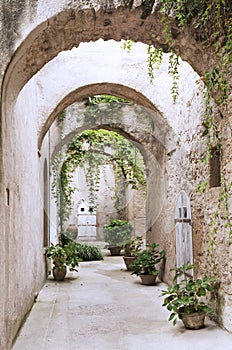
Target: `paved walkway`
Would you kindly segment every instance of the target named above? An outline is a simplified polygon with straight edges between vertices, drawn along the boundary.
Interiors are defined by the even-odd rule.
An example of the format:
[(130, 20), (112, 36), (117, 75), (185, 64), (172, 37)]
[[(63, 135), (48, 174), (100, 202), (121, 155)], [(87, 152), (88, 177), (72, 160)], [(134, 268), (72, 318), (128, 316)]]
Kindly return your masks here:
[(224, 331), (207, 319), (205, 328), (197, 331), (185, 330), (180, 320), (175, 328), (168, 320), (169, 312), (162, 306), (161, 290), (166, 287), (162, 282), (154, 286), (141, 286), (139, 279), (126, 270), (122, 257), (105, 256), (104, 261), (94, 262), (84, 262), (80, 264), (78, 273), (69, 273), (65, 281), (56, 283), (51, 276), (42, 290), (12, 350), (124, 350), (232, 350), (232, 335)]

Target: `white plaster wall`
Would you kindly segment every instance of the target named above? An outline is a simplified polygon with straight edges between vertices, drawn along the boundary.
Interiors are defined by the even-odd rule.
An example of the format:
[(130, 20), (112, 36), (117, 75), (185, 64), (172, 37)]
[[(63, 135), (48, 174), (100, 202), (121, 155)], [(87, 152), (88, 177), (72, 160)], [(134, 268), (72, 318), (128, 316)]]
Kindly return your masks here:
[(202, 113), (203, 108), (202, 103), (202, 84), (199, 80), (199, 77), (187, 63), (180, 61), (180, 69), (181, 77), (179, 83), (179, 95), (177, 103), (174, 105), (170, 90), (172, 80), (167, 72), (168, 54), (164, 55), (164, 61), (155, 75), (153, 83), (149, 83), (149, 78), (147, 72), (146, 57), (146, 45), (139, 43), (134, 44), (130, 53), (122, 48), (122, 43), (111, 41), (98, 40), (97, 42), (87, 43), (83, 43), (77, 48), (60, 53), (57, 57), (43, 67), (39, 73), (38, 72), (29, 85), (34, 83), (38, 85), (40, 89), (40, 96), (38, 106), (38, 112), (40, 128), (41, 130), (47, 118), (52, 112), (55, 106), (67, 95), (71, 92), (82, 86), (104, 82), (123, 85), (132, 88), (141, 93), (150, 100), (161, 113), (166, 121), (173, 129), (175, 133), (188, 130), (189, 136), (191, 138), (199, 121), (199, 117)]
[(3, 136), (3, 142), (5, 150), (3, 160), (5, 179), (2, 187), (9, 189), (9, 204), (5, 208), (5, 230), (6, 234), (5, 243), (6, 279), (4, 287), (7, 297), (1, 316), (7, 329), (8, 334), (15, 334), (21, 322), (22, 315), (25, 315), (31, 307), (34, 297), (34, 293), (39, 291), (45, 278), (45, 265), (43, 245), (43, 166), (45, 157), (50, 158), (46, 150), (47, 138), (46, 136), (42, 150), (43, 156), (39, 158), (37, 146), (37, 129), (36, 118), (37, 118), (35, 106), (37, 101), (37, 97), (34, 91), (27, 89), (21, 93), (17, 101), (14, 111), (14, 115), (8, 115), (7, 120), (2, 120)]

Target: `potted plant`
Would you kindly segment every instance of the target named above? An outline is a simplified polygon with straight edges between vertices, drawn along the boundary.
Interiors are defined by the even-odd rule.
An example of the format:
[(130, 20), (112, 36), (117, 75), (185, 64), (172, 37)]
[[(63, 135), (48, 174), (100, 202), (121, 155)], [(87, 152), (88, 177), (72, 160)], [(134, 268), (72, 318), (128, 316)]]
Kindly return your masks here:
[(171, 269), (171, 271), (176, 271), (174, 281), (178, 281), (181, 277), (183, 278), (179, 282), (172, 286), (168, 286), (167, 290), (162, 290), (162, 296), (165, 296), (163, 306), (167, 308), (171, 313), (169, 319), (175, 325), (178, 318), (182, 320), (186, 329), (199, 329), (204, 327), (204, 322), (206, 314), (213, 311), (207, 304), (205, 300), (207, 293), (213, 291), (214, 288), (213, 283), (215, 279), (214, 277), (208, 277), (204, 276), (202, 279), (198, 278), (199, 279), (194, 280), (192, 276), (188, 275), (187, 271), (193, 269), (195, 265), (193, 264), (185, 264), (179, 268)]
[(123, 242), (131, 236), (132, 227), (129, 221), (125, 220), (115, 219), (111, 219), (109, 224), (108, 225), (104, 227), (104, 238), (107, 243), (108, 243), (107, 247), (110, 251), (112, 256), (113, 255), (120, 255), (120, 252), (122, 248)]
[(147, 245), (147, 249), (145, 249), (138, 253), (137, 256), (136, 260), (131, 264), (132, 274), (135, 274), (141, 278), (142, 284), (149, 285), (154, 285), (159, 272), (157, 265), (159, 263), (165, 258), (165, 254), (164, 250), (160, 251), (158, 248), (160, 244), (154, 243), (150, 245)]
[(131, 237), (124, 242), (123, 245), (124, 254), (123, 257), (126, 267), (128, 271), (131, 271), (131, 265), (135, 259), (136, 259), (138, 254), (141, 250), (142, 249), (143, 241), (142, 236), (137, 236), (135, 237)]
[(71, 242), (64, 246), (59, 245), (61, 244), (55, 244), (51, 243), (50, 248), (49, 246), (46, 250), (47, 257), (51, 259), (54, 265), (52, 269), (53, 275), (55, 280), (59, 281), (63, 281), (66, 275), (67, 269), (68, 266), (70, 271), (77, 271), (76, 267), (77, 267), (79, 263), (79, 259), (76, 253), (75, 243)]

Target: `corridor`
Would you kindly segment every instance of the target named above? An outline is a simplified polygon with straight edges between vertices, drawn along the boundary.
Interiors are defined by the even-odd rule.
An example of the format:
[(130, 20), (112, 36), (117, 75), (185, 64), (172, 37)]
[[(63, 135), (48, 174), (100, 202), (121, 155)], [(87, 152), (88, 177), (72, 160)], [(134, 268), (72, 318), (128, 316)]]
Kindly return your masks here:
[(198, 331), (185, 330), (180, 320), (175, 328), (168, 320), (169, 312), (161, 307), (162, 303), (161, 290), (165, 288), (165, 284), (159, 282), (154, 286), (141, 286), (139, 279), (126, 270), (122, 257), (105, 256), (103, 261), (80, 263), (78, 273), (69, 273), (65, 281), (56, 283), (51, 276), (40, 293), (14, 345), (13, 350), (130, 350), (176, 350), (232, 350), (232, 335), (217, 326), (207, 318), (205, 328)]

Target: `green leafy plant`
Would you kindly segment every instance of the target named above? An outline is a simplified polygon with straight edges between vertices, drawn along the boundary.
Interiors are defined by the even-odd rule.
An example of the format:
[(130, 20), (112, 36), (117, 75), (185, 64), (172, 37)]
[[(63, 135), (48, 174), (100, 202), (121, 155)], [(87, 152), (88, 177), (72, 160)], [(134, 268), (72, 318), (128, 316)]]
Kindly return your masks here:
[(75, 242), (71, 242), (64, 246), (64, 249), (66, 253), (66, 265), (69, 267), (70, 271), (77, 271), (76, 266), (78, 266), (80, 259), (77, 253), (76, 247), (76, 243)]
[(59, 244), (55, 244), (51, 243), (50, 248), (49, 246), (46, 250), (47, 257), (51, 259), (56, 267), (60, 267), (58, 268), (63, 269), (69, 267), (70, 271), (77, 271), (76, 267), (79, 265), (79, 260), (80, 260), (76, 252), (76, 248), (74, 242), (69, 242), (66, 246), (62, 246)]
[(88, 261), (103, 260), (103, 257), (101, 252), (97, 247), (90, 245), (81, 243), (77, 243), (76, 246), (76, 252), (80, 261)]
[[(73, 205), (72, 200), (73, 194), (76, 189), (73, 185), (73, 175), (77, 167), (79, 166), (84, 168), (89, 192), (89, 203), (94, 209), (97, 204), (97, 194), (99, 190), (100, 182), (100, 168), (106, 164), (113, 165), (117, 180), (118, 176), (120, 172), (120, 182), (124, 181), (126, 185), (131, 185), (133, 189), (145, 188), (146, 184), (144, 165), (142, 157), (137, 148), (125, 138), (116, 132), (99, 129), (97, 130), (87, 130), (74, 137), (72, 141), (68, 144), (68, 148), (65, 154), (59, 153), (53, 163), (53, 172), (52, 193), (58, 206), (58, 210), (60, 221), (60, 230), (63, 231), (63, 224), (68, 218), (72, 210)], [(113, 151), (108, 154), (105, 150), (110, 147)]]
[(125, 241), (123, 243), (122, 247), (124, 250), (124, 255), (128, 257), (137, 257), (138, 253), (140, 252), (142, 248), (143, 242), (142, 236), (138, 236), (134, 237), (131, 237)]
[(161, 262), (165, 257), (165, 253), (163, 249), (161, 252), (158, 248), (160, 244), (154, 243), (150, 245), (147, 245), (147, 249), (145, 249), (138, 253), (137, 256), (136, 260), (131, 264), (132, 274), (136, 274), (137, 276), (142, 275), (158, 275), (159, 270), (157, 268), (157, 264)]
[(112, 218), (109, 224), (104, 227), (104, 237), (105, 241), (110, 245), (108, 246), (122, 246), (124, 241), (129, 238), (130, 238), (132, 229), (132, 226), (130, 222), (126, 220), (123, 220)]
[(167, 290), (162, 290), (162, 296), (165, 296), (164, 301), (162, 306), (166, 307), (171, 313), (168, 321), (172, 321), (175, 326), (178, 318), (182, 320), (183, 314), (200, 313), (204, 312), (209, 313), (213, 311), (206, 303), (204, 298), (208, 292), (212, 292), (214, 288), (213, 284), (215, 280), (215, 277), (208, 277), (204, 276), (202, 279), (198, 278), (199, 279), (194, 280), (192, 276), (188, 275), (187, 271), (194, 268), (194, 264), (189, 264), (187, 263), (180, 267), (170, 270), (176, 272), (174, 279), (175, 283), (180, 277), (184, 277), (179, 282), (172, 286), (168, 286)]
[(62, 233), (61, 236), (61, 241), (63, 246), (71, 245), (73, 249), (73, 250), (78, 257), (79, 261), (89, 261), (102, 260), (103, 258), (101, 251), (96, 247), (92, 245), (83, 243), (76, 242), (71, 239), (67, 234), (68, 233)]

